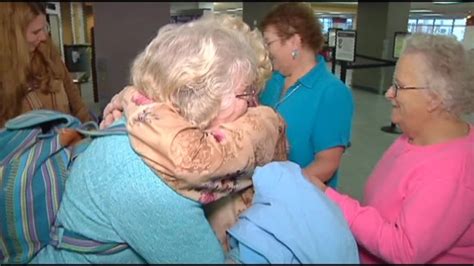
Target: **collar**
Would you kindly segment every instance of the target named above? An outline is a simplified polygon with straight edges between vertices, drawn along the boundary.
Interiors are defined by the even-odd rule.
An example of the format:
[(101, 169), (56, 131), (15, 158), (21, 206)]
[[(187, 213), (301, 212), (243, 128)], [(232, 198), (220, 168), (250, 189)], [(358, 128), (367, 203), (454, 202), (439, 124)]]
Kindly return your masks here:
[(325, 60), (323, 56), (321, 55), (317, 55), (316, 58), (316, 62), (317, 62), (316, 66), (311, 69), (311, 70), (298, 80), (298, 82), (302, 84), (304, 86), (310, 89), (315, 88), (314, 84), (316, 84), (324, 75), (322, 73), (327, 72), (327, 68)]

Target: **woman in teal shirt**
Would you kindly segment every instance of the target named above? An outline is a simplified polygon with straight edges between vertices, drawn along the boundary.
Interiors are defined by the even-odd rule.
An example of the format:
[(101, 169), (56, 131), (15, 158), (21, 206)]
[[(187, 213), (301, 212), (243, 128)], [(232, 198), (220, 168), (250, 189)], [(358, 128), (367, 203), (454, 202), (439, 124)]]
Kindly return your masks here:
[(286, 121), (289, 146), (289, 160), (298, 163), (303, 169), (304, 175), (310, 179), (318, 178), (335, 188), (337, 184), (337, 172), (344, 150), (350, 146), (351, 125), (354, 108), (352, 94), (349, 88), (332, 74), (328, 70), (323, 57), (318, 55), (324, 40), (320, 24), (310, 7), (302, 3), (285, 3), (277, 6), (263, 19), (261, 27), (263, 29), (265, 41), (272, 58), (274, 72), (260, 96), (260, 103), (275, 108)]

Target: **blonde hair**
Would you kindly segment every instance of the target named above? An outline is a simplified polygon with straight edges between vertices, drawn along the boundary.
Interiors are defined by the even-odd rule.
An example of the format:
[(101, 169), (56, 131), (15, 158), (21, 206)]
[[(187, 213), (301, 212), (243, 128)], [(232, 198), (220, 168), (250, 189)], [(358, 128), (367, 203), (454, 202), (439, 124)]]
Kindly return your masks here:
[(59, 59), (60, 55), (49, 38), (45, 43), (41, 44), (33, 54), (30, 53), (26, 37), (26, 31), (29, 24), (39, 15), (45, 15), (45, 7), (38, 3), (14, 2), (0, 2), (0, 68), (0, 127), (9, 119), (20, 114), (22, 101), (27, 92), (28, 87), (28, 83), (34, 80), (38, 85), (41, 90), (46, 91), (50, 90), (49, 83), (52, 77), (61, 79), (63, 74), (60, 67), (52, 63)]
[(218, 15), (214, 15), (216, 18), (208, 20), (214, 24), (217, 19), (221, 25), (238, 31), (244, 34), (247, 39), (247, 41), (255, 52), (257, 57), (257, 69), (256, 78), (254, 83), (257, 93), (261, 91), (272, 72), (272, 66), (268, 50), (266, 49), (262, 33), (260, 32), (258, 28), (251, 30), (249, 26), (239, 17), (226, 14), (220, 14)]
[(256, 76), (257, 61), (255, 52), (247, 42), (245, 36), (241, 33), (223, 26), (218, 23), (208, 23), (215, 17), (207, 17), (181, 25), (167, 25), (161, 28), (157, 35), (134, 61), (131, 70), (131, 80), (134, 86), (148, 97), (158, 102), (169, 102), (177, 107), (182, 116), (201, 128), (206, 128), (222, 109), (234, 100), (236, 89), (243, 84), (247, 85), (253, 82)]
[(424, 57), (425, 73), (422, 73), (426, 86), (430, 93), (434, 93), (441, 97), (444, 108), (449, 112), (458, 116), (464, 114), (474, 112), (474, 57), (472, 52), (468, 52), (461, 43), (452, 37), (439, 35), (421, 34), (414, 34), (407, 38), (402, 55), (415, 54), (420, 54)]

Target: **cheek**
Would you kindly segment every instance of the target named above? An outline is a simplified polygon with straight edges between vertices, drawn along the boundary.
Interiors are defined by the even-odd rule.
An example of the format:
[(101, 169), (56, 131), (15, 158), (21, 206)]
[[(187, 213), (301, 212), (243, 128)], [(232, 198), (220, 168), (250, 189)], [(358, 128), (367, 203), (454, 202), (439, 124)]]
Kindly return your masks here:
[(33, 45), (34, 45), (35, 42), (37, 38), (36, 37), (34, 34), (29, 33), (27, 34), (26, 35), (26, 39), (28, 43), (28, 44)]
[(248, 105), (246, 101), (240, 101), (240, 103), (238, 105), (237, 109), (238, 117), (239, 117), (245, 113), (247, 111)]

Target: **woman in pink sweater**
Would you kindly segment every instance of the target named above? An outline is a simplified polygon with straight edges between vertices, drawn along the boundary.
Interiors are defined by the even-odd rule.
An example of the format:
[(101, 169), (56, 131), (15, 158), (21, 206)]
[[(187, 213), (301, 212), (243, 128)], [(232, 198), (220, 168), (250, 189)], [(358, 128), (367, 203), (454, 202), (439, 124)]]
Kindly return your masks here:
[(382, 262), (395, 263), (474, 263), (474, 127), (462, 120), (462, 114), (471, 113), (474, 107), (474, 78), (473, 55), (466, 52), (461, 43), (449, 37), (419, 34), (415, 34), (408, 39), (402, 55), (397, 64), (393, 84), (387, 92), (386, 97), (392, 104), (393, 108), (391, 118), (404, 132), (384, 154), (369, 177), (366, 185), (364, 203), (361, 203), (326, 186), (317, 179), (310, 180), (324, 191), (342, 210), (360, 247), (362, 263)]

